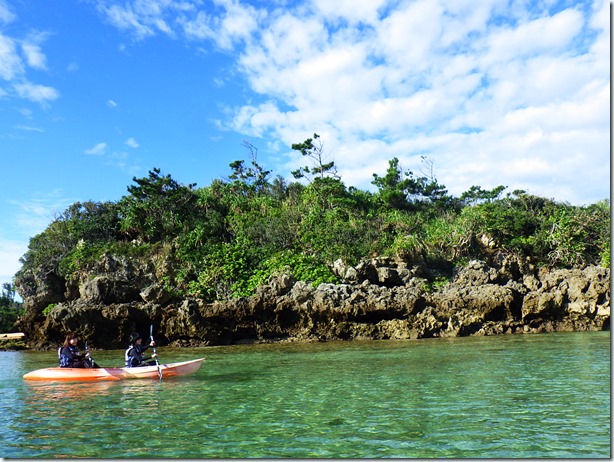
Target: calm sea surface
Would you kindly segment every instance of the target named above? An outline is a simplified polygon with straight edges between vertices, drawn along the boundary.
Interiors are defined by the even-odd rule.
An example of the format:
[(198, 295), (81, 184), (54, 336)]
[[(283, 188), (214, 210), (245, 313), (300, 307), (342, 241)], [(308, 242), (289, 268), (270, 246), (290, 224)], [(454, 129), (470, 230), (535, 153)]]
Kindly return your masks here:
[[(610, 332), (592, 333), (565, 333), (403, 341), (266, 345), (181, 349), (157, 348), (162, 363), (206, 356), (206, 360), (198, 373), (184, 378), (96, 383), (42, 383), (22, 381), (22, 375), (30, 370), (56, 365), (56, 352), (0, 352), (0, 456), (7, 458), (45, 458), (68, 457), (105, 458), (385, 458), (611, 458), (610, 373)], [(99, 351), (93, 356), (100, 365), (120, 365), (123, 351)]]

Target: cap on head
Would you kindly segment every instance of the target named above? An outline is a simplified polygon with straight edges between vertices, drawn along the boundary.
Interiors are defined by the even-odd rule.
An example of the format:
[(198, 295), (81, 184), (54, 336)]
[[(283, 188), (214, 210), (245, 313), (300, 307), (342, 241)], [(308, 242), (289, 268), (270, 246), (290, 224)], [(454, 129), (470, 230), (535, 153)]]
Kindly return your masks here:
[(137, 341), (138, 339), (142, 339), (141, 335), (137, 333), (132, 333), (130, 337), (130, 342), (133, 343)]

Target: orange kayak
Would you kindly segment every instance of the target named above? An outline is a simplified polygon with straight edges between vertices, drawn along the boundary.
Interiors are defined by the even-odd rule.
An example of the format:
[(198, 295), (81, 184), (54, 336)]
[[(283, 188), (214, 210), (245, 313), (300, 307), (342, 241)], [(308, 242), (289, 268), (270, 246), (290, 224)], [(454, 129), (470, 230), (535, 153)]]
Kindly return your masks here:
[[(88, 381), (111, 380), (136, 379), (159, 379), (158, 366), (142, 366), (144, 367), (120, 368), (107, 367), (103, 368), (62, 368), (58, 367), (39, 369), (26, 374), (22, 377), (27, 380), (47, 380), (70, 381)], [(159, 368), (163, 378), (168, 377), (189, 375), (197, 371), (200, 367), (204, 358), (197, 359), (183, 362), (164, 364), (160, 364)]]

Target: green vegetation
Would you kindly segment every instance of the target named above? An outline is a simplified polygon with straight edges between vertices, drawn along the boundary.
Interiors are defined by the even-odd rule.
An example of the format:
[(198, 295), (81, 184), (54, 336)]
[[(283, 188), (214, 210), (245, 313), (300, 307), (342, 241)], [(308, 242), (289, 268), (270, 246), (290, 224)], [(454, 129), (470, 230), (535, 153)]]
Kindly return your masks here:
[[(226, 180), (214, 180), (209, 186), (183, 185), (154, 168), (146, 178), (135, 178), (126, 195), (117, 202), (89, 202), (73, 204), (41, 233), (31, 239), (16, 281), (29, 272), (43, 270), (67, 279), (76, 272), (85, 271), (105, 254), (152, 260), (163, 255), (162, 279), (166, 289), (173, 294), (196, 296), (211, 300), (248, 295), (272, 276), (283, 272), (313, 284), (337, 281), (330, 268), (339, 257), (349, 264), (377, 256), (395, 256), (447, 269), (496, 250), (530, 256), (537, 264), (567, 267), (610, 263), (610, 205), (608, 200), (584, 207), (570, 205), (516, 191), (509, 193), (503, 185), (487, 191), (475, 185), (457, 198), (449, 195), (433, 174), (433, 164), (426, 158), (422, 159), (425, 175), (402, 170), (398, 158), (393, 158), (383, 175), (374, 174), (375, 193), (346, 187), (332, 162), (327, 162), (319, 135), (291, 146), (312, 163), (293, 172), (296, 181), (288, 182), (279, 176), (275, 178), (257, 162), (256, 149), (248, 143), (250, 162), (238, 160), (230, 164), (231, 172)], [(431, 290), (439, 290), (448, 280), (443, 277), (432, 282)]]
[(51, 312), (51, 310), (57, 306), (57, 304), (56, 303), (52, 303), (43, 309), (42, 314), (46, 316)]
[(13, 326), (18, 317), (22, 314), (23, 310), (22, 303), (15, 301), (15, 290), (13, 285), (9, 283), (4, 283), (2, 286), (2, 291), (0, 294), (0, 333), (12, 332)]

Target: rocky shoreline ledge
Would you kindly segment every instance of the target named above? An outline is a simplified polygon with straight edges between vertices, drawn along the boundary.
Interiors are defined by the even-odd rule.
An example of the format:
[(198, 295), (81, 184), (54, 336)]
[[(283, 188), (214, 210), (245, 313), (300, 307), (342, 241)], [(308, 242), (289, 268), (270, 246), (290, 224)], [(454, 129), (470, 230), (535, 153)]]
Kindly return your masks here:
[(14, 326), (26, 335), (28, 347), (38, 349), (55, 348), (63, 339), (65, 332), (76, 331), (94, 348), (122, 348), (133, 331), (148, 332), (150, 323), (154, 324), (158, 344), (174, 346), (203, 346), (284, 341), (316, 341), (378, 339), (409, 339), (565, 331), (597, 331), (610, 329), (610, 269), (597, 266), (574, 269), (556, 269), (540, 268), (517, 256), (500, 254), (488, 261), (474, 260), (455, 272), (449, 282), (443, 283), (436, 270), (394, 259), (373, 259), (352, 267), (336, 261), (334, 271), (343, 283), (312, 286), (287, 275), (272, 278), (252, 296), (210, 303), (195, 298), (175, 299), (167, 293), (151, 268), (136, 265), (129, 260), (117, 260), (107, 256), (94, 271), (79, 275), (68, 281), (53, 279), (48, 275), (31, 275), (18, 290), (23, 297), (26, 311)]

